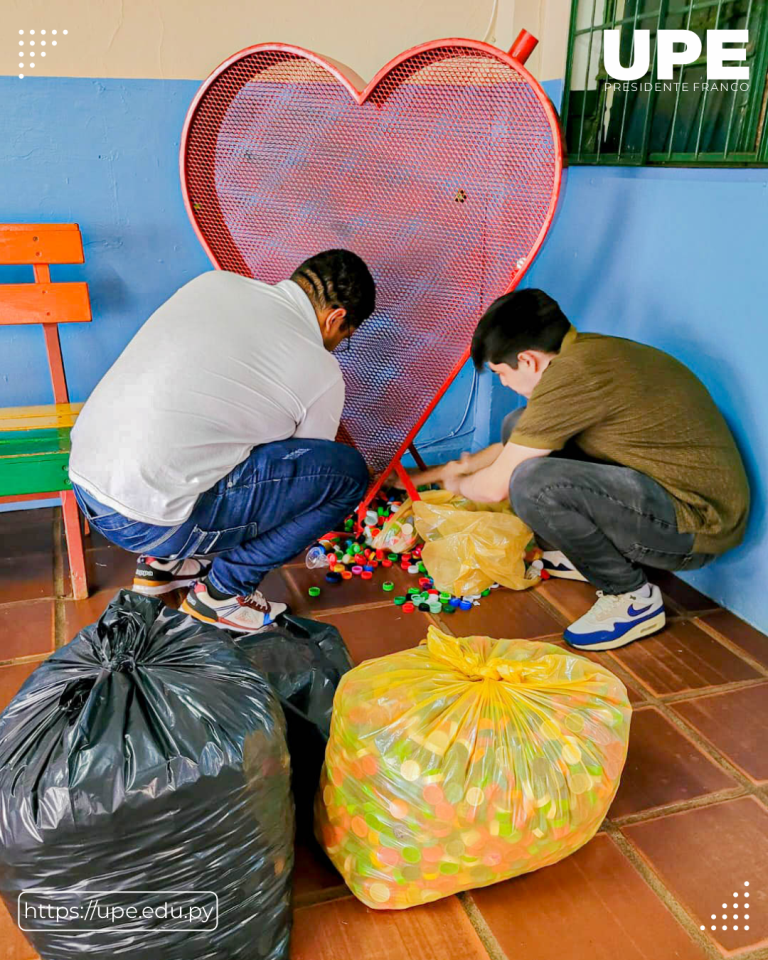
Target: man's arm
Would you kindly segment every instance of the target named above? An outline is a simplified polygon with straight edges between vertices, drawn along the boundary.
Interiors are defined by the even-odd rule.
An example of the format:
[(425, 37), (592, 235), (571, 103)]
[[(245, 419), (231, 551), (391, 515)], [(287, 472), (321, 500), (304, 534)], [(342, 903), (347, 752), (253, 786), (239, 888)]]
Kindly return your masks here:
[[(450, 461), (443, 464), (430, 467), (423, 471), (409, 471), (412, 482), (417, 486), (449, 482), (463, 476), (467, 476), (492, 464), (500, 454), (503, 446), (500, 442), (490, 446), (474, 454), (464, 453), (459, 460)], [(401, 482), (393, 476), (391, 480), (392, 484), (401, 486)]]
[(497, 503), (507, 498), (512, 475), (517, 466), (526, 460), (545, 456), (553, 451), (528, 447), (508, 442), (491, 464), (469, 475), (461, 476), (446, 481), (446, 488), (471, 500), (479, 502)]

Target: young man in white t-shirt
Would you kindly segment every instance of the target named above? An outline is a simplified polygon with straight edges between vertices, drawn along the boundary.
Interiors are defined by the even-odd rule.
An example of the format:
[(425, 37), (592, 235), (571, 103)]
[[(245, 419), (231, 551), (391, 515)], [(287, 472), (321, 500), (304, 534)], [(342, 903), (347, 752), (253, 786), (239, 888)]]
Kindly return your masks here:
[(272, 285), (224, 271), (209, 271), (186, 284), (148, 319), (92, 393), (73, 428), (70, 476), (78, 503), (92, 526), (114, 543), (140, 555), (133, 589), (153, 596), (190, 585), (182, 609), (194, 617), (232, 631), (249, 632), (266, 625), (286, 609), (283, 603), (270, 603), (256, 588), (268, 571), (284, 563), (349, 515), (362, 498), (370, 477), (359, 452), (335, 441), (344, 402), (344, 381), (333, 350), (348, 347), (355, 330), (375, 310), (375, 284), (365, 263), (349, 250), (330, 250), (308, 259), (285, 281)]

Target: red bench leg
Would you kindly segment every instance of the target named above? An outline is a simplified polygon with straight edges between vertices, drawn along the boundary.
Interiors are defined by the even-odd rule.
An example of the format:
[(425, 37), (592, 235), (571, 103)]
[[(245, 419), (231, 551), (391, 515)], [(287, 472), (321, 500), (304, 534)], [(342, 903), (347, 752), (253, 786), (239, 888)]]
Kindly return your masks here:
[(61, 498), (65, 532), (70, 569), (73, 595), (76, 600), (87, 599), (88, 593), (84, 548), (80, 524), (78, 506), (72, 491), (62, 491), (60, 495)]

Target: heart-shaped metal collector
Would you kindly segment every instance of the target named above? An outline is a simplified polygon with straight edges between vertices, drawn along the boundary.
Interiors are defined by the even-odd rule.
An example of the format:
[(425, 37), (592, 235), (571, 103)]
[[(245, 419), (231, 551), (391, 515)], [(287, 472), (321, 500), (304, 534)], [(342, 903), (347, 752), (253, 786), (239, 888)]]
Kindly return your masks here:
[(384, 476), (399, 459), (467, 358), (472, 332), (485, 307), (518, 284), (541, 244), (554, 215), (562, 173), (562, 148), (557, 116), (545, 93), (516, 57), (481, 42), (441, 39), (396, 56), (366, 86), (341, 65), (298, 47), (273, 43), (249, 47), (227, 60), (204, 83), (189, 110), (181, 144), (181, 177), (187, 209), (200, 240), (215, 266), (271, 282), (285, 279), (302, 260), (324, 249), (342, 247), (355, 251), (369, 264), (377, 284), (377, 311), (354, 336), (352, 351), (339, 355), (348, 389), (340, 436), (358, 447), (375, 473)]

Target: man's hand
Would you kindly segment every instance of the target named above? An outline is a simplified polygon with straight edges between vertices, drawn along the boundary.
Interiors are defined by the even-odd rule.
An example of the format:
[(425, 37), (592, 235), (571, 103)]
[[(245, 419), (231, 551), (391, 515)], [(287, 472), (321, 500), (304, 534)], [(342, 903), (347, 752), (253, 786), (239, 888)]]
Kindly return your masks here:
[[(448, 490), (447, 482), (455, 483), (458, 478), (471, 472), (469, 468), (470, 454), (464, 453), (459, 460), (451, 461), (441, 465), (430, 467), (423, 471), (415, 470), (406, 471), (415, 487), (436, 483), (440, 484)], [(402, 480), (394, 470), (387, 480), (386, 485), (394, 489), (401, 490), (406, 489)]]

